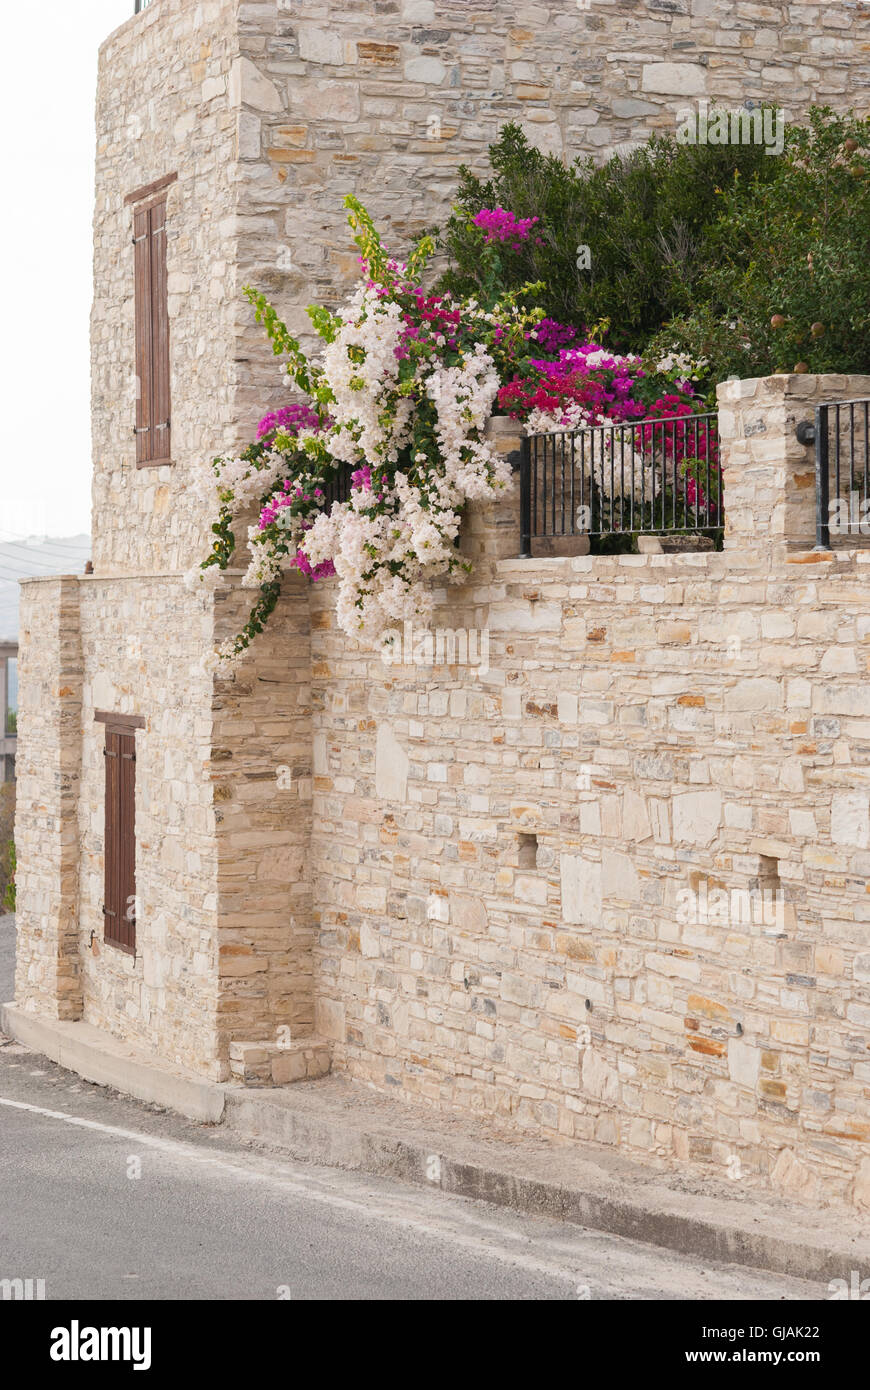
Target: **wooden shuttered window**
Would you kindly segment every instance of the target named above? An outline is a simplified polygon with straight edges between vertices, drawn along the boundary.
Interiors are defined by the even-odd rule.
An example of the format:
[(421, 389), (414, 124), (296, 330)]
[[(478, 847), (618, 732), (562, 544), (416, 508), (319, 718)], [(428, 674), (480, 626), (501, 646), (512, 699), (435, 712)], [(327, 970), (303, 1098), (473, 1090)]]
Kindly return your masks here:
[(136, 431), (136, 466), (152, 466), (171, 461), (170, 367), (167, 268), (167, 192), (163, 193), (134, 208), (135, 318), (137, 396)]
[(142, 725), (139, 720), (122, 723), (113, 722), (110, 715), (97, 715), (98, 720), (106, 724), (104, 753), (105, 771), (104, 894), (103, 908), (104, 941), (132, 954), (136, 951), (135, 810), (135, 780), (136, 758), (135, 728)]

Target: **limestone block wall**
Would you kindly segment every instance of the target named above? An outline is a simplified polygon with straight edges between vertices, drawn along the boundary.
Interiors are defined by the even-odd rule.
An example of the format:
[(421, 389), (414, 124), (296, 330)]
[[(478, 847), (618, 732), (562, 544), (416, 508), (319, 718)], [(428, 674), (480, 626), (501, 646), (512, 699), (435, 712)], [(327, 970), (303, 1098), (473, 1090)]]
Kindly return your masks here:
[[(233, 404), (233, 325), (242, 308), (236, 274), (236, 192), (232, 171), (236, 154), (237, 120), (227, 94), (237, 43), (235, 0), (156, 0), (144, 12), (132, 17), (105, 42), (100, 54), (97, 106), (96, 198), (94, 226), (94, 298), (92, 315), (93, 517), (93, 560), (97, 574), (152, 573), (186, 570), (202, 548), (208, 520), (188, 492), (191, 465), (232, 447), (238, 441)], [(137, 470), (134, 433), (136, 400), (132, 210), (124, 198), (152, 181), (177, 172), (178, 179), (168, 192), (167, 233), (173, 466)]]
[(83, 661), (77, 580), (67, 577), (32, 580), (22, 586), (19, 650), (19, 692), (16, 817), (15, 821), (17, 916), (16, 1000), (25, 1008), (64, 1020), (79, 1018), (82, 1008), (82, 990), (78, 946), (78, 805), (81, 764), (80, 732), (83, 692)]
[[(157, 576), (146, 579), (83, 578), (79, 581), (83, 666), (83, 692), (80, 728), (81, 772), (77, 826), (80, 843), (78, 937), (84, 1020), (153, 1049), (167, 1060), (214, 1075), (220, 1072), (216, 1034), (218, 940), (217, 935), (217, 863), (210, 779), (212, 679), (201, 663), (214, 638), (210, 606), (192, 598), (176, 576)], [(105, 727), (94, 718), (97, 711), (137, 714), (146, 722), (136, 735), (136, 958), (103, 943), (105, 788)]]
[(522, 560), (506, 556), (504, 516), (477, 513), (468, 529), (478, 557), (475, 577), (438, 610), (439, 625), (487, 635), (487, 663), (414, 665), (414, 641), (402, 643), (409, 664), (390, 664), (350, 646), (333, 625), (329, 584), (311, 590), (315, 766), (312, 868), (316, 915), (318, 1031), (334, 1041), (333, 1066), (406, 1098), (503, 1115), (525, 1130), (616, 1144), (636, 1154), (782, 1188), (808, 1200), (870, 1201), (870, 898), (870, 686), (870, 551), (845, 549), (820, 557), (764, 532), (764, 518), (788, 512), (770, 499), (771, 469), (786, 498), (800, 496), (803, 465), (786, 461), (795, 421), (811, 417), (814, 399), (867, 392), (867, 380), (788, 377), (722, 387), (726, 509), (755, 514), (758, 534), (738, 526), (722, 553)]
[[(263, 1042), (311, 1035), (314, 1020), (312, 891), (307, 863), (311, 836), (312, 774), (312, 717), (310, 620), (306, 580), (288, 578), (281, 602), (237, 674), (217, 673), (212, 710), (211, 786), (213, 790), (217, 864), (218, 956), (218, 1047), (225, 1060), (231, 1042)], [(216, 641), (236, 633), (247, 617), (253, 594), (229, 586), (217, 595), (215, 627)]]
[[(301, 580), (291, 583), (271, 626), (238, 679), (216, 678), (206, 664), (215, 644), (239, 628), (252, 598), (234, 574), (215, 595), (191, 596), (178, 576), (78, 577), (26, 582), (22, 612), (20, 788), (16, 834), (19, 862), (17, 1002), (28, 1010), (92, 1024), (142, 1046), (169, 1062), (219, 1080), (228, 1079), (230, 1043), (310, 1036), (314, 1013), (311, 904), (306, 862), (310, 836), (312, 738), (308, 595)], [(136, 955), (121, 952), (104, 942), (105, 726), (94, 718), (98, 711), (140, 715), (145, 725), (136, 734)]]

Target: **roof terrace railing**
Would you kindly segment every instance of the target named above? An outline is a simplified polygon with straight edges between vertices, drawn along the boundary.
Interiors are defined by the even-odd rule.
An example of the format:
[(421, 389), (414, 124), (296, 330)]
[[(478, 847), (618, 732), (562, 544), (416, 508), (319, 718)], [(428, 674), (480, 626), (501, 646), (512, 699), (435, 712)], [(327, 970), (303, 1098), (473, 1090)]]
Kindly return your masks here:
[(558, 540), (580, 536), (599, 538), (618, 533), (694, 533), (717, 530), (723, 523), (717, 413), (706, 412), (687, 416), (660, 417), (529, 436), (523, 442), (521, 469), (521, 556), (532, 556), (532, 542), (537, 539)]
[(798, 427), (797, 436), (801, 443), (816, 445), (817, 550), (831, 550), (831, 537), (847, 538), (854, 544), (856, 538), (870, 536), (870, 397), (853, 400), (826, 402), (815, 407), (815, 425), (803, 421)]

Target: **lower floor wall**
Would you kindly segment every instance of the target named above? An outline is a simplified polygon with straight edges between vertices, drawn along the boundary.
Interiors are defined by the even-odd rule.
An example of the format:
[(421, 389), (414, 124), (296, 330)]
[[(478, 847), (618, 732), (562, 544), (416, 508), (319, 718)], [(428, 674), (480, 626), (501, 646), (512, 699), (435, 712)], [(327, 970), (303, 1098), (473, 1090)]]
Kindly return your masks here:
[[(93, 1025), (152, 1051), (169, 1062), (220, 1081), (230, 1079), (229, 1045), (236, 1040), (276, 1038), (280, 1027), (302, 1035), (313, 1030), (312, 929), (304, 860), (310, 836), (310, 796), (301, 802), (296, 785), (280, 791), (276, 767), (310, 771), (311, 749), (307, 603), (288, 599), (272, 631), (238, 681), (217, 678), (210, 659), (223, 622), (236, 626), (250, 595), (192, 596), (179, 576), (70, 577), (27, 583), (22, 602), (19, 780), (15, 835), (18, 857), (16, 1001), (28, 1011)], [(135, 920), (135, 952), (122, 951), (106, 940), (106, 715), (135, 718), (135, 893), (125, 909)]]
[[(452, 594), (436, 618), (433, 645), (406, 629), (399, 659), (362, 658), (335, 629), (328, 586), (315, 589), (312, 634), (315, 708), (312, 867), (317, 922), (317, 1029), (333, 1041), (333, 1067), (408, 1099), (506, 1117), (526, 1132), (615, 1145), (634, 1154), (819, 1201), (870, 1203), (870, 598), (868, 553), (813, 560), (706, 554), (497, 562), (487, 582)], [(476, 635), (476, 656), (461, 660), (461, 633)]]

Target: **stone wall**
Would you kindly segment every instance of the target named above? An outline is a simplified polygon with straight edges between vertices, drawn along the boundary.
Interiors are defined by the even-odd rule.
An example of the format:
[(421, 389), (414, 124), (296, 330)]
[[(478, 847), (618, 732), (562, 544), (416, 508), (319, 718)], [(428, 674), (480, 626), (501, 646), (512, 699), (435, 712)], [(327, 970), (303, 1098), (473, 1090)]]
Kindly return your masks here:
[[(79, 582), (83, 683), (80, 737), (78, 954), (81, 962), (83, 1020), (146, 1045), (170, 1060), (213, 1075), (220, 1075), (215, 1019), (217, 1004), (217, 859), (210, 779), (212, 677), (202, 668), (202, 656), (213, 640), (213, 615), (173, 575), (134, 580), (82, 578)], [(103, 942), (105, 783), (105, 726), (94, 719), (98, 710), (140, 715), (146, 724), (136, 735), (136, 957), (124, 953)]]
[[(128, 580), (69, 577), (25, 582), (22, 599), (20, 741), (16, 827), (19, 938), (15, 997), (24, 1008), (88, 1022), (151, 1046), (171, 1060), (214, 1071), (217, 982), (215, 849), (209, 778), (211, 742), (211, 678), (202, 668), (202, 655), (212, 644), (213, 620), (174, 577)], [(136, 734), (137, 952), (135, 959), (103, 943), (105, 772), (105, 727), (94, 720), (98, 710), (143, 716), (146, 726)]]
[(727, 510), (755, 515), (756, 527), (732, 526), (723, 553), (522, 560), (509, 557), (505, 515), (476, 513), (466, 533), (478, 555), (474, 580), (439, 609), (437, 623), (488, 634), (488, 668), (390, 665), (352, 647), (334, 627), (330, 584), (312, 588), (315, 762), (312, 862), (316, 911), (318, 1031), (334, 1041), (333, 1066), (406, 1098), (505, 1115), (527, 1131), (613, 1143), (634, 1153), (776, 1185), (808, 1199), (869, 1201), (870, 1059), (870, 693), (870, 551), (812, 554), (812, 511), (803, 531), (762, 524), (802, 502), (811, 449), (792, 459), (795, 424), (821, 399), (870, 394), (870, 379), (781, 377), (720, 387)]
[(82, 1003), (78, 934), (79, 843), (77, 824), (81, 765), (82, 655), (77, 580), (66, 577), (32, 580), (23, 585), (20, 612), (18, 747), (16, 766), (17, 929), (16, 998), (24, 1007), (64, 1020), (80, 1018)]
[[(93, 560), (97, 575), (148, 574), (185, 570), (202, 547), (207, 518), (187, 492), (192, 465), (238, 443), (233, 398), (235, 367), (231, 348), (237, 316), (244, 313), (236, 273), (236, 187), (231, 173), (236, 152), (237, 114), (227, 100), (229, 76), (237, 49), (236, 0), (157, 0), (111, 35), (101, 50), (97, 99), (96, 198), (94, 228), (94, 297), (92, 314)], [(125, 197), (159, 178), (178, 172), (178, 181), (168, 191), (167, 230), (173, 467), (137, 469), (134, 432), (136, 400), (132, 210)]]
[[(216, 831), (219, 951), (218, 974), (218, 1046), (225, 1061), (229, 1042), (275, 1040), (281, 1036), (304, 1037), (312, 1033), (314, 1017), (312, 891), (307, 861), (311, 837), (312, 753), (311, 656), (307, 582), (298, 576), (286, 582), (286, 592), (265, 633), (257, 640), (238, 675), (218, 673), (214, 696), (211, 765)], [(217, 592), (216, 640), (234, 635), (247, 617), (253, 594), (237, 588)]]
[[(276, 1038), (281, 1026), (300, 1036), (312, 1031), (314, 1009), (310, 888), (303, 863), (310, 839), (311, 765), (309, 620), (302, 582), (292, 585), (274, 622), (237, 681), (216, 680), (203, 663), (219, 640), (238, 627), (251, 594), (237, 591), (238, 571), (214, 597), (192, 596), (177, 576), (109, 580), (91, 577), (28, 581), (23, 588), (20, 776), (16, 837), (19, 860), (19, 941), (16, 1000), (29, 1010), (82, 1020), (145, 1046), (170, 1061), (221, 1080), (229, 1076), (229, 1044), (237, 1039)], [(99, 710), (142, 716), (146, 724), (136, 735), (136, 956), (122, 953), (103, 941), (105, 726), (94, 719)]]

